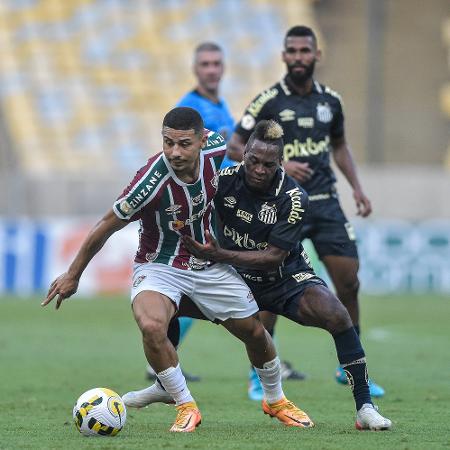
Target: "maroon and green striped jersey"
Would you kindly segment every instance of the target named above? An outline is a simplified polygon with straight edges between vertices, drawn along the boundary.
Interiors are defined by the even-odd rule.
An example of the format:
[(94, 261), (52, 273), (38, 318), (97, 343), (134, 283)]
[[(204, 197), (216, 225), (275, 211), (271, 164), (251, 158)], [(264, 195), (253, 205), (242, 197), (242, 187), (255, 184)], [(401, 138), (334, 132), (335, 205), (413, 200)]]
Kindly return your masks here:
[(199, 178), (195, 183), (187, 184), (177, 177), (163, 153), (159, 153), (148, 160), (147, 164), (139, 170), (132, 181), (113, 205), (113, 210), (120, 219), (130, 221), (140, 220), (139, 245), (135, 258), (136, 263), (151, 262), (166, 264), (181, 269), (199, 269), (208, 263), (194, 258), (183, 246), (180, 236), (187, 235), (205, 244), (205, 229), (214, 236), (214, 205), (213, 201), (217, 188), (217, 174), (226, 151), (225, 139), (219, 134), (205, 129), (208, 137), (207, 143), (200, 153), (200, 167)]

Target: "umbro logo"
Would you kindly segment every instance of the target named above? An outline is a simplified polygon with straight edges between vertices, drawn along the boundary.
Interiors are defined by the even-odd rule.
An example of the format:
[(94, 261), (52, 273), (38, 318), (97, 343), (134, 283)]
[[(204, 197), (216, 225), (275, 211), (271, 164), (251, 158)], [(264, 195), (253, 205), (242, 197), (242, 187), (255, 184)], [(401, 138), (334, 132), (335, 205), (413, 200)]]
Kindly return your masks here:
[(175, 204), (166, 208), (165, 211), (168, 214), (173, 214), (177, 213), (181, 209), (181, 205)]
[(279, 113), (280, 119), (283, 122), (287, 121), (291, 121), (295, 119), (295, 111), (289, 109), (285, 109)]
[(231, 208), (234, 208), (236, 204), (236, 198), (232, 196), (227, 196), (229, 197), (224, 197), (224, 206)]

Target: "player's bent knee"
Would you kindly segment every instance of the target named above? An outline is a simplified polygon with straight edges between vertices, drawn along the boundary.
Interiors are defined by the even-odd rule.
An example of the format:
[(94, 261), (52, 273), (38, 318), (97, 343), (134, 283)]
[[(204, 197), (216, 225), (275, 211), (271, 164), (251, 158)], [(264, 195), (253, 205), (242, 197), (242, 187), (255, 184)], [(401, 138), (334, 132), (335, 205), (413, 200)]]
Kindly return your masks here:
[(260, 340), (266, 340), (270, 335), (262, 324), (262, 323), (257, 320), (255, 320), (255, 324), (252, 330), (251, 336), (253, 339)]
[(330, 318), (327, 323), (327, 331), (334, 335), (342, 332), (346, 330), (352, 326), (352, 322), (349, 314), (346, 308), (336, 299), (339, 306)]
[(246, 319), (239, 319), (232, 322), (232, 326), (227, 327), (232, 333), (242, 341), (246, 343), (261, 341), (267, 339), (266, 330), (261, 322), (254, 317), (250, 317)]
[(143, 338), (147, 343), (157, 343), (165, 339), (167, 335), (167, 324), (160, 320), (150, 318), (146, 318), (138, 322), (139, 327), (141, 331)]
[(360, 283), (358, 278), (355, 274), (355, 276), (349, 277), (345, 279), (341, 279), (340, 283), (336, 283), (336, 288), (339, 298), (343, 299), (352, 298), (356, 298), (359, 291)]

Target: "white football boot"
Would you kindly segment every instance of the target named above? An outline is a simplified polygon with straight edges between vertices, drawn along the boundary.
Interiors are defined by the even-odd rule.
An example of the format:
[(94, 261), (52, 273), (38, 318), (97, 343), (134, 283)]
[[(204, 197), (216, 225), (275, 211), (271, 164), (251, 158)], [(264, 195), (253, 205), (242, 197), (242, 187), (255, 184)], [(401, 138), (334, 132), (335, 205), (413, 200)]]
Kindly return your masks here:
[(127, 393), (122, 396), (123, 401), (127, 407), (142, 408), (147, 406), (153, 403), (157, 403), (174, 404), (174, 400), (172, 398), (158, 383), (154, 383), (154, 384), (144, 389), (136, 391), (132, 391)]
[(356, 420), (355, 427), (359, 430), (370, 430), (375, 431), (388, 430), (391, 428), (392, 424), (391, 420), (388, 419), (379, 414), (376, 407), (369, 403), (365, 403), (356, 414)]

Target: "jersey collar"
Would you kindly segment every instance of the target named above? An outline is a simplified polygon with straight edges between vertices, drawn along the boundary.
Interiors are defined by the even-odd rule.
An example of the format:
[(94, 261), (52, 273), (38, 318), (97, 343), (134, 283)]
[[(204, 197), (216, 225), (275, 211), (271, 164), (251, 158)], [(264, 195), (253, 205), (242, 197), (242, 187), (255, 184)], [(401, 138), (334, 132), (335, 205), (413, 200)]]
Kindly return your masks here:
[[(285, 77), (281, 80), (280, 81), (280, 85), (282, 89), (286, 96), (295, 95), (297, 95), (295, 91), (292, 88), (287, 77), (287, 75), (285, 75)], [(322, 94), (323, 90), (320, 84), (320, 83), (313, 79), (312, 92)]]

